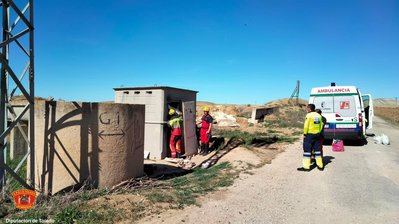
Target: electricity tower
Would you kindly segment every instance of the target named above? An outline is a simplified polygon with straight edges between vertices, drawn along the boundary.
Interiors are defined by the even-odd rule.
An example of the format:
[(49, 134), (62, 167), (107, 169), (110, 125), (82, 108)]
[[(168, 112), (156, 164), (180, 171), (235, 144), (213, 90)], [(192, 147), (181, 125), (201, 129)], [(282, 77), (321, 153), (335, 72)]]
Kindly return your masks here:
[[(34, 144), (34, 73), (34, 21), (33, 0), (1, 0), (0, 5), (2, 20), (2, 41), (0, 44), (0, 61), (1, 65), (0, 76), (0, 182), (0, 187), (3, 192), (9, 183), (18, 183), (22, 188), (35, 189), (34, 162), (35, 157)], [(7, 138), (15, 128), (18, 128), (27, 144), (26, 154), (13, 160), (10, 159), (8, 154), (9, 146)], [(11, 99), (15, 98), (17, 95), (21, 102), (18, 106), (12, 105)], [(28, 121), (28, 132), (21, 127), (23, 118)], [(21, 171), (24, 166), (29, 168), (27, 172), (29, 176)]]
[(294, 90), (289, 100), (291, 103), (294, 98), (295, 98), (295, 104), (298, 105), (299, 105), (299, 98), (300, 86), (300, 82), (301, 81), (297, 80), (296, 88)]

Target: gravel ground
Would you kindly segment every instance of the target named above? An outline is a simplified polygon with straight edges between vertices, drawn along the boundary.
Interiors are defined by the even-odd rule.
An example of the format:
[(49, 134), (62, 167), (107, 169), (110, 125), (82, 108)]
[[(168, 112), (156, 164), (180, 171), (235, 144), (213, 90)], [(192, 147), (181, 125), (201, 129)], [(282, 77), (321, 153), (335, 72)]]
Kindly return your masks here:
[(325, 157), (331, 161), (322, 172), (316, 169), (308, 173), (304, 172), (299, 172), (295, 169), (301, 165), (301, 142), (296, 143), (287, 147), (286, 151), (280, 154), (272, 163), (254, 171), (254, 175), (242, 175), (233, 186), (225, 190), (210, 194), (201, 200), (201, 207), (191, 206), (181, 210), (172, 210), (153, 217), (142, 220), (143, 223), (319, 223), (399, 223), (399, 129), (391, 126), (376, 117), (374, 132), (376, 134), (386, 133), (390, 138), (392, 144), (388, 146), (374, 144), (371, 137), (368, 144), (364, 146), (345, 146), (346, 151), (341, 153), (332, 152), (330, 146), (324, 146)]

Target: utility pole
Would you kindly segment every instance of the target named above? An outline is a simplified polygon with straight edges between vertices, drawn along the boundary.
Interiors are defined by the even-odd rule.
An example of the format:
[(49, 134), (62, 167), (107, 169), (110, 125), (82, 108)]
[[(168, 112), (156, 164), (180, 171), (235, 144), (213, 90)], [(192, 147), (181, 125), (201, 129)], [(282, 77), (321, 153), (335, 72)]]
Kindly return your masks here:
[[(0, 64), (1, 62), (0, 79), (0, 189), (4, 192), (7, 182), (16, 181), (23, 187), (29, 189), (34, 189), (35, 185), (34, 166), (34, 75), (34, 30), (33, 21), (34, 17), (33, 6), (33, 0), (26, 0), (17, 2), (24, 7), (17, 6), (13, 0), (1, 0), (0, 4), (2, 16), (2, 41), (0, 44)], [(18, 128), (27, 143), (28, 147), (24, 156), (17, 161), (13, 161), (16, 167), (9, 167), (7, 159), (7, 153), (8, 147), (7, 138), (14, 128)], [(10, 102), (17, 92), (21, 95), (26, 103), (22, 106), (22, 110), (16, 111)], [(25, 114), (29, 114), (29, 129), (28, 134), (23, 130), (20, 123)], [(29, 177), (22, 175), (18, 175), (18, 171), (27, 163), (29, 157)], [(15, 71), (22, 70), (18, 77)], [(12, 177), (8, 181), (7, 176)], [(16, 20), (10, 21), (11, 17)]]

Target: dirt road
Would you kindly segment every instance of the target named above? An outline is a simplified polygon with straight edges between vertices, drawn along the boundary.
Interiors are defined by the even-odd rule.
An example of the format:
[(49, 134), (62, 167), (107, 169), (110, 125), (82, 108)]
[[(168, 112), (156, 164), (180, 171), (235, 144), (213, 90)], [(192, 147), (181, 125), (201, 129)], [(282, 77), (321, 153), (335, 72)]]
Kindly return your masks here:
[(376, 118), (374, 134), (386, 133), (390, 138), (391, 146), (375, 145), (370, 137), (368, 144), (364, 146), (346, 146), (346, 151), (342, 153), (334, 153), (329, 146), (324, 146), (326, 158), (331, 161), (322, 172), (316, 169), (308, 173), (295, 170), (301, 165), (301, 142), (291, 145), (270, 164), (256, 170), (253, 175), (244, 175), (231, 187), (226, 190), (206, 196), (202, 201), (202, 207), (191, 206), (181, 210), (168, 212), (143, 221), (150, 223), (319, 223), (399, 223), (399, 129), (390, 126), (380, 119)]

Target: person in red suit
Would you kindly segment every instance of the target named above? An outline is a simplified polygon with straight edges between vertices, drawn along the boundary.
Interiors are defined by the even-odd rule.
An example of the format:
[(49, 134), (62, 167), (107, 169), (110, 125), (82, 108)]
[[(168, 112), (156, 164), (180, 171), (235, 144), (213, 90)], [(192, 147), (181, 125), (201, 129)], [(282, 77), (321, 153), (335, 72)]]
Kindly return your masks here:
[(204, 155), (208, 153), (209, 151), (209, 143), (211, 136), (212, 127), (213, 119), (211, 115), (209, 114), (210, 108), (206, 106), (203, 109), (204, 113), (201, 119), (200, 138), (200, 154)]

